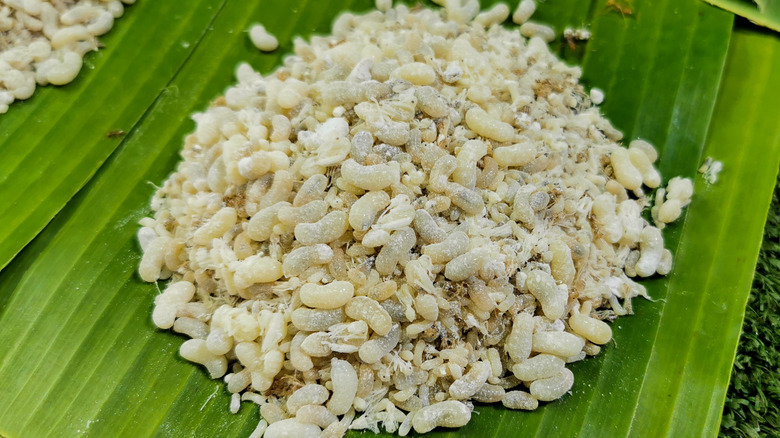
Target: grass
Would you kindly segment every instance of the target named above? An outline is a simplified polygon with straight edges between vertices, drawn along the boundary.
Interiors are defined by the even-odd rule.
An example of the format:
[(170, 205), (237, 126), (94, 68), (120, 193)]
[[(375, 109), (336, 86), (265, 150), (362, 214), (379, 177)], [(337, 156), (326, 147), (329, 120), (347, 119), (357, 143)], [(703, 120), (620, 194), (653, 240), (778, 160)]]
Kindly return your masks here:
[(775, 189), (765, 229), (763, 242), (758, 261), (739, 345), (724, 409), (720, 433), (721, 437), (737, 438), (780, 437), (780, 348), (780, 278), (777, 274), (780, 270), (780, 182)]

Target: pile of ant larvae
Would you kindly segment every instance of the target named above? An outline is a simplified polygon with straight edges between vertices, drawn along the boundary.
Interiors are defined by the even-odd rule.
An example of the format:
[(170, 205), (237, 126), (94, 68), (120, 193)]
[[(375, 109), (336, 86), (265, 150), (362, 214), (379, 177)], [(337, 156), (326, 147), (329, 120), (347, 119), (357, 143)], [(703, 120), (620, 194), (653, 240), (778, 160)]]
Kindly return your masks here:
[[(139, 238), (143, 251), (139, 272), (144, 281), (172, 280), (155, 300), (153, 324), (191, 337), (180, 348), (181, 356), (204, 367), (213, 378), (223, 378), (233, 398), (231, 408), (235, 413), (243, 400), (258, 403), (262, 419), (253, 436), (339, 437), (351, 428), (406, 433), (465, 426), (472, 417), (473, 403), (501, 403), (509, 409), (532, 410), (569, 392), (576, 380), (567, 365), (598, 353), (613, 337), (608, 321), (631, 312), (631, 298), (648, 294), (634, 279), (670, 273), (673, 261), (659, 229), (643, 219), (642, 210), (651, 207), (645, 191), (661, 187), (655, 148), (642, 139), (619, 145), (622, 134), (610, 125), (578, 82), (581, 70), (558, 61), (541, 37), (527, 38), (467, 11), (456, 21), (443, 18), (442, 12), (401, 6), (359, 16), (344, 14), (335, 23), (332, 36), (295, 40), (295, 51), (278, 70), (263, 77), (244, 64), (237, 69), (238, 83), (195, 118), (197, 130), (186, 138), (181, 163), (152, 199), (154, 217), (142, 219)], [(690, 191), (677, 179), (656, 216), (667, 224), (690, 199)]]

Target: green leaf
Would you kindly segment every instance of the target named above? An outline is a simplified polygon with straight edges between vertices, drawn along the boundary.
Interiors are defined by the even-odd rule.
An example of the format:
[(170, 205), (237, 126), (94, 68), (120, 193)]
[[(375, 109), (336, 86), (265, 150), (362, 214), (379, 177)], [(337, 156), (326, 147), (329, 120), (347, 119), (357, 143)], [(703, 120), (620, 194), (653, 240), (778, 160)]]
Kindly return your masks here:
[[(12, 110), (0, 123), (0, 153), (17, 161), (3, 165), (1, 191), (31, 198), (31, 205), (45, 205), (45, 213), (20, 204), (3, 218), (19, 214), (39, 225), (4, 234), (0, 262), (25, 247), (0, 274), (0, 434), (9, 438), (56, 436), (248, 436), (259, 418), (256, 409), (246, 403), (237, 416), (228, 413), (229, 396), (221, 382), (210, 381), (202, 370), (176, 356), (183, 337), (154, 329), (149, 316), (156, 287), (142, 283), (135, 272), (140, 251), (135, 240), (136, 222), (149, 213), (148, 201), (157, 185), (174, 169), (184, 136), (194, 128), (188, 115), (204, 108), (231, 83), (234, 66), (244, 59), (263, 72), (269, 72), (290, 49), (292, 35), (324, 32), (341, 9), (366, 10), (371, 2), (201, 0), (187, 4), (212, 14), (207, 18), (145, 0), (130, 8), (109, 38), (145, 38), (172, 51), (181, 41), (176, 27), (157, 25), (163, 14), (188, 14), (179, 25), (198, 37), (164, 76), (144, 67), (134, 71), (146, 80), (123, 86), (101, 76), (101, 70), (121, 72), (139, 56), (135, 45), (99, 53), (100, 70), (83, 72), (77, 83), (58, 89), (47, 89)], [(646, 281), (654, 301), (634, 301), (635, 316), (618, 319), (614, 325), (615, 340), (596, 358), (574, 364), (575, 384), (571, 395), (529, 414), (481, 405), (470, 424), (448, 436), (716, 436), (725, 394), (780, 153), (776, 104), (780, 99), (780, 43), (775, 37), (741, 30), (732, 33), (732, 16), (695, 0), (634, 1), (628, 15), (608, 6), (608, 1), (557, 0), (540, 4), (537, 18), (557, 27), (589, 25), (594, 38), (584, 47), (559, 46), (562, 56), (582, 64), (586, 83), (606, 90), (605, 112), (627, 138), (644, 137), (659, 146), (661, 171), (667, 178), (679, 174), (696, 178), (696, 195), (685, 220), (664, 230), (667, 244), (676, 254), (676, 268), (669, 278)], [(258, 54), (244, 33), (252, 22), (262, 22), (283, 44), (276, 54)], [(706, 155), (724, 162), (725, 169), (716, 185), (707, 185), (695, 172)], [(97, 98), (111, 92), (112, 114), (126, 114), (129, 125), (116, 126), (93, 108)], [(43, 111), (68, 97), (70, 109), (82, 111), (72, 126)], [(25, 170), (43, 168), (53, 184), (67, 187), (56, 198), (35, 179), (26, 180)], [(62, 161), (92, 156), (73, 176), (53, 172)], [(119, 127), (129, 132), (119, 145), (103, 140), (104, 131)], [(13, 137), (55, 124), (45, 136)], [(25, 245), (56, 212), (60, 212), (32, 242)], [(17, 144), (42, 153), (19, 154)], [(61, 153), (67, 146), (79, 153)]]
[[(697, 205), (690, 212), (683, 231), (675, 270), (670, 279), (670, 291), (656, 337), (656, 345), (649, 362), (638, 410), (652, 410), (661, 399), (673, 407), (673, 415), (668, 418), (668, 426), (659, 418), (638, 417), (633, 424), (640, 430), (653, 431), (660, 427), (668, 428), (671, 436), (692, 436), (708, 424), (716, 425), (719, 419), (742, 322), (764, 223), (777, 171), (780, 148), (780, 128), (775, 110), (780, 93), (772, 84), (780, 80), (780, 42), (773, 36), (737, 31), (733, 36), (721, 91), (711, 125), (705, 154), (723, 162), (726, 167), (718, 183), (710, 186), (700, 179), (696, 183)], [(709, 392), (702, 395), (701, 387), (706, 387)], [(718, 428), (709, 428), (713, 435)]]
[(753, 1), (743, 0), (702, 0), (704, 1), (746, 18), (752, 22), (780, 32), (780, 3), (776, 0), (757, 0)]

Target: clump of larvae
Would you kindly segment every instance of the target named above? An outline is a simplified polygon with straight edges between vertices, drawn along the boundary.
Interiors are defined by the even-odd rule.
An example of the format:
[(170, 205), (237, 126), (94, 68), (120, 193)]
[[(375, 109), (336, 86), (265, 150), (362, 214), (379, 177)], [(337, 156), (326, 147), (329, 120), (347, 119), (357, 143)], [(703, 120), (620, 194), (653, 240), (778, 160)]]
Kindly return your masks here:
[[(172, 279), (155, 301), (153, 324), (189, 336), (179, 351), (184, 358), (203, 366), (210, 377), (225, 379), (233, 412), (244, 402), (258, 403), (263, 419), (252, 436), (340, 437), (350, 429), (408, 434), (462, 426), (471, 421), (473, 402), (501, 403), (504, 408), (526, 411), (568, 395), (576, 383), (568, 365), (610, 347), (612, 318), (631, 312), (631, 299), (648, 295), (638, 279), (670, 273), (673, 253), (664, 248), (661, 226), (678, 217), (693, 195), (688, 179), (674, 178), (665, 183), (654, 166), (659, 154), (643, 139), (620, 145), (621, 134), (598, 113), (596, 90), (590, 99), (578, 82), (581, 71), (558, 61), (545, 44), (555, 32), (528, 20), (537, 4), (523, 0), (511, 16), (521, 31), (502, 27), (512, 11), (503, 3), (481, 13), (476, 0), (444, 2), (447, 20), (441, 12), (377, 1), (380, 10), (360, 16), (344, 13), (334, 24), (333, 35), (292, 42), (295, 52), (272, 74), (260, 75), (244, 64), (237, 69), (238, 83), (196, 118), (197, 130), (185, 140), (182, 163), (152, 199), (154, 218), (143, 218), (138, 236), (144, 253), (138, 271), (144, 281)], [(249, 32), (263, 50), (277, 47), (261, 27)], [(649, 223), (641, 214), (649, 206), (656, 221)], [(654, 208), (647, 193), (659, 187)]]

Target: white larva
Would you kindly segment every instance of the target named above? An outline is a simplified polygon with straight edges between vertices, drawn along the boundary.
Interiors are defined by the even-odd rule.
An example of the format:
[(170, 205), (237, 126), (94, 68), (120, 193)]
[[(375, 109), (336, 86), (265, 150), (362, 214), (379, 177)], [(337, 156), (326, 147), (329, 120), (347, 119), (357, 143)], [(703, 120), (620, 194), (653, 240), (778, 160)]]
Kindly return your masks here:
[(101, 10), (87, 25), (87, 29), (90, 34), (94, 36), (102, 35), (106, 33), (113, 27), (114, 21), (114, 14), (107, 10)]
[(545, 316), (552, 320), (558, 319), (562, 317), (568, 300), (568, 294), (564, 292), (556, 285), (555, 281), (551, 275), (541, 270), (535, 270), (527, 273), (526, 286), (529, 291), (540, 303)]
[(280, 208), (277, 214), (278, 221), (289, 227), (294, 229), (294, 227), (301, 223), (313, 223), (318, 221), (326, 215), (329, 207), (327, 202), (323, 200), (314, 200), (306, 204), (296, 207), (286, 205)]
[(257, 372), (262, 370), (263, 366), (263, 353), (261, 350), (259, 345), (255, 342), (246, 340), (245, 342), (238, 343), (235, 347), (234, 352), (237, 358), (242, 365), (251, 372)]
[(22, 100), (29, 98), (33, 93), (35, 89), (35, 80), (33, 72), (23, 72), (18, 70), (10, 69), (3, 73), (3, 83), (10, 92), (13, 97), (17, 99)]
[(576, 271), (572, 256), (571, 249), (565, 243), (560, 240), (554, 240), (550, 243), (549, 247), (552, 254), (552, 259), (550, 263), (551, 272), (554, 279), (559, 283), (571, 285), (574, 280), (576, 273)]
[(63, 85), (72, 81), (78, 74), (82, 66), (82, 58), (78, 53), (65, 49), (58, 51), (58, 57), (49, 59), (54, 62), (50, 67), (46, 69), (46, 82), (55, 85)]
[(535, 23), (529, 22), (524, 22), (520, 27), (520, 32), (525, 36), (529, 38), (538, 38), (547, 43), (554, 41), (556, 36), (555, 31), (551, 27)]
[(273, 402), (270, 402), (261, 404), (260, 409), (260, 414), (265, 421), (269, 424), (272, 424), (283, 420), (288, 417), (285, 414), (285, 413), (277, 403)]
[(352, 206), (349, 213), (349, 221), (350, 225), (354, 230), (361, 231), (367, 231), (373, 224), (380, 212), (390, 205), (390, 196), (384, 191), (369, 191), (356, 201)]
[(477, 176), (477, 164), (487, 153), (487, 144), (479, 140), (470, 140), (465, 143), (461, 147), (456, 156), (457, 160), (457, 166), (452, 175), (453, 181), (465, 187), (474, 189)]
[(668, 249), (664, 249), (659, 263), (657, 269), (657, 273), (660, 275), (666, 275), (670, 273), (672, 268), (673, 262), (673, 257), (672, 253)]
[(382, 247), (386, 245), (390, 242), (391, 236), (389, 232), (381, 229), (372, 229), (366, 233), (363, 237), (361, 241), (362, 245), (368, 248), (373, 248)]
[[(207, 324), (199, 320), (187, 317), (178, 317), (174, 323), (172, 328), (175, 332), (184, 334), (194, 339), (206, 339), (209, 334), (209, 329)], [(210, 348), (209, 351), (213, 351)]]
[(428, 190), (441, 193), (446, 192), (448, 185), (448, 179), (457, 167), (457, 161), (456, 157), (449, 155), (444, 155), (437, 159), (434, 163), (429, 176)]
[(327, 409), (335, 415), (343, 415), (351, 408), (358, 388), (358, 379), (357, 374), (353, 366), (347, 361), (334, 358), (331, 362), (331, 379), (333, 386), (333, 393), (327, 404)]
[(477, 15), (474, 20), (476, 22), (483, 26), (488, 27), (502, 23), (509, 17), (510, 11), (509, 7), (503, 3), (498, 3), (492, 8)]
[(515, 134), (514, 129), (511, 125), (496, 119), (492, 117), (481, 108), (474, 106), (466, 112), (466, 122), (469, 128), (478, 134), (487, 138), (500, 142), (508, 142), (512, 140)]
[(507, 392), (506, 393), (501, 400), (502, 404), (507, 408), (511, 409), (526, 410), (535, 410), (538, 406), (538, 400), (528, 393), (523, 391), (516, 390)]
[(330, 243), (338, 238), (347, 231), (348, 225), (348, 215), (342, 211), (332, 211), (315, 223), (301, 223), (295, 226), (295, 239), (304, 245), (313, 245)]
[(415, 89), (415, 95), (418, 100), (417, 104), (422, 111), (434, 118), (444, 117), (448, 112), (448, 107), (446, 102), (434, 88), (429, 86), (425, 86)]
[(262, 24), (255, 24), (250, 28), (249, 33), (250, 39), (257, 49), (266, 52), (270, 52), (276, 50), (279, 45), (278, 39), (268, 32)]
[(302, 423), (314, 424), (321, 428), (326, 428), (331, 424), (338, 421), (338, 418), (325, 407), (320, 405), (305, 405), (297, 409), (296, 416), (296, 420)]
[(239, 411), (241, 403), (241, 398), (240, 394), (235, 393), (231, 395), (230, 408), (231, 413), (235, 414)]
[(246, 231), (249, 237), (256, 241), (262, 242), (267, 240), (272, 236), (274, 228), (279, 221), (278, 218), (278, 212), (284, 207), (289, 206), (289, 202), (280, 202), (263, 209), (253, 215), (246, 225)]
[(241, 288), (247, 288), (258, 283), (269, 283), (277, 280), (283, 276), (282, 263), (271, 257), (258, 255), (254, 255), (236, 263), (235, 272), (233, 280), (236, 287)]
[(263, 437), (268, 438), (319, 438), (321, 430), (317, 425), (309, 423), (303, 423), (293, 418), (286, 419), (270, 424), (265, 430)]
[(640, 238), (640, 257), (636, 265), (636, 273), (642, 277), (647, 277), (655, 274), (660, 264), (664, 249), (663, 246), (663, 238), (660, 231), (657, 228), (648, 226), (643, 229)]
[(258, 422), (258, 424), (249, 436), (248, 438), (261, 438), (265, 432), (268, 426), (268, 422), (266, 420), (262, 419)]
[(194, 243), (201, 245), (206, 245), (213, 239), (219, 237), (235, 225), (237, 218), (237, 214), (234, 208), (230, 207), (224, 207), (212, 216), (206, 223), (196, 230), (193, 236)]
[(521, 25), (527, 21), (532, 16), (536, 9), (536, 4), (534, 0), (521, 0), (512, 16), (512, 21), (516, 24)]
[(651, 144), (644, 140), (640, 139), (634, 139), (629, 145), (629, 149), (635, 149), (640, 150), (645, 153), (651, 163), (655, 163), (658, 158), (658, 154), (655, 148)]
[(573, 385), (574, 379), (573, 374), (568, 368), (563, 368), (560, 373), (554, 376), (532, 382), (529, 388), (532, 396), (538, 400), (543, 401), (550, 401), (555, 400), (561, 397), (570, 390)]
[(344, 321), (344, 311), (341, 309), (326, 310), (302, 308), (299, 308), (292, 312), (292, 323), (297, 329), (305, 331), (319, 331), (326, 330), (333, 325)]
[(413, 221), (413, 225), (414, 229), (423, 241), (430, 243), (437, 243), (446, 239), (447, 235), (436, 223), (429, 212), (423, 209), (419, 209), (415, 211), (415, 217)]
[(330, 395), (330, 392), (324, 386), (317, 384), (308, 384), (298, 389), (289, 396), (286, 403), (286, 410), (294, 416), (299, 408), (306, 405), (323, 405)]
[(592, 88), (590, 91), (589, 96), (591, 100), (592, 104), (599, 105), (603, 103), (605, 98), (605, 94), (601, 89), (597, 88)]
[(394, 324), (390, 331), (384, 336), (375, 336), (370, 340), (361, 345), (359, 352), (359, 356), (362, 361), (368, 364), (376, 363), (378, 361), (386, 354), (390, 352), (398, 344), (400, 337), (400, 327)]
[(509, 146), (505, 146), (494, 149), (493, 153), (493, 157), (500, 166), (513, 167), (517, 167), (525, 165), (531, 162), (536, 157), (537, 149), (535, 145), (529, 142), (525, 143), (520, 143)]
[(73, 44), (82, 41), (89, 40), (92, 36), (89, 32), (86, 27), (79, 25), (74, 25), (76, 26), (65, 27), (58, 30), (51, 38), (51, 44), (53, 49), (58, 50), (68, 47), (72, 47)]
[(301, 274), (311, 267), (314, 266), (328, 263), (333, 259), (334, 253), (330, 246), (323, 244), (318, 244), (314, 245), (300, 247), (293, 250), (284, 258), (282, 265), (282, 271), (285, 276), (290, 277), (295, 277)]
[(631, 163), (633, 164), (640, 173), (642, 177), (644, 185), (651, 188), (656, 188), (660, 185), (661, 179), (659, 172), (652, 166), (652, 163), (645, 151), (637, 148), (629, 148), (628, 152)]
[(448, 236), (446, 239), (438, 243), (423, 246), (422, 250), (422, 254), (430, 257), (432, 262), (436, 264), (446, 263), (467, 251), (470, 240), (468, 236), (463, 231), (456, 231)]
[(123, 15), (124, 11), (124, 6), (120, 0), (112, 0), (107, 3), (107, 10), (111, 13), (114, 18), (119, 18)]
[(181, 345), (179, 352), (182, 357), (190, 361), (203, 365), (208, 371), (213, 379), (218, 378), (224, 375), (227, 369), (227, 361), (225, 356), (212, 354), (207, 348), (205, 340), (199, 339), (190, 339)]
[(658, 211), (658, 217), (662, 223), (669, 223), (673, 222), (679, 218), (682, 213), (682, 208), (683, 206), (679, 199), (668, 199), (660, 208)]
[(407, 227), (393, 232), (386, 245), (383, 246), (376, 258), (375, 265), (378, 272), (382, 275), (389, 275), (395, 270), (397, 265), (408, 253), (412, 249), (416, 242), (416, 236), (413, 230)]
[(291, 133), (291, 122), (286, 116), (281, 114), (278, 114), (272, 117), (271, 124), (271, 131), (270, 140), (276, 142), (280, 142), (288, 139)]
[(496, 403), (502, 401), (506, 393), (503, 387), (486, 383), (474, 394), (472, 398), (478, 402), (483, 403)]
[(526, 359), (530, 356), (532, 349), (534, 325), (534, 321), (532, 315), (525, 313), (519, 313), (514, 318), (511, 331), (507, 337), (505, 343), (505, 350), (513, 361), (518, 362)]
[(306, 179), (296, 194), (293, 200), (293, 206), (298, 207), (302, 206), (314, 201), (324, 199), (326, 189), (329, 183), (328, 177), (319, 173), (318, 175), (312, 175)]
[(411, 203), (409, 196), (405, 194), (401, 194), (392, 199), (388, 207), (378, 218), (372, 228), (378, 230), (391, 231), (403, 229), (409, 226), (415, 218), (415, 210)]
[(173, 327), (179, 306), (192, 300), (195, 293), (195, 286), (191, 283), (187, 281), (178, 281), (169, 285), (162, 293), (155, 298), (155, 306), (152, 315), (153, 321), (157, 327), (165, 329)]
[(463, 376), (452, 383), (449, 388), (449, 394), (456, 399), (467, 399), (474, 395), (486, 382), (491, 373), (491, 367), (489, 363), (479, 361), (471, 365), (471, 369)]
[(306, 334), (302, 332), (298, 332), (293, 338), (291, 342), (289, 355), (292, 366), (299, 371), (309, 371), (314, 367), (312, 359), (303, 351), (302, 346), (303, 341), (307, 338)]
[(533, 334), (533, 338), (532, 351), (554, 355), (564, 358), (573, 357), (580, 353), (585, 345), (585, 341), (581, 338), (573, 334), (567, 332), (551, 331), (541, 331)]
[(376, 0), (375, 2), (375, 6), (378, 10), (383, 11), (387, 11), (392, 8), (392, 0)]
[(227, 374), (224, 379), (228, 386), (227, 385), (229, 393), (239, 393), (245, 390), (251, 383), (251, 372), (246, 368), (236, 373)]
[(212, 327), (208, 333), (206, 340), (206, 345), (209, 351), (214, 354), (221, 355), (227, 354), (233, 346), (233, 338), (224, 329), (217, 327)]
[(330, 339), (329, 333), (320, 331), (308, 335), (301, 343), (300, 347), (303, 353), (312, 358), (328, 357), (333, 351), (329, 343), (327, 343)]
[(302, 286), (300, 290), (300, 296), (302, 303), (312, 308), (323, 309), (337, 309), (347, 304), (354, 295), (354, 287), (352, 283), (345, 281), (336, 281), (325, 285), (320, 285), (309, 283)]
[(453, 281), (462, 281), (476, 274), (485, 262), (486, 258), (486, 254), (484, 250), (479, 248), (476, 248), (454, 258), (446, 264), (445, 271), (445, 277)]
[(413, 62), (401, 66), (391, 73), (391, 77), (403, 79), (412, 83), (413, 84), (422, 86), (429, 85), (436, 80), (436, 74), (433, 68), (425, 63), (417, 62)]
[(164, 267), (165, 259), (165, 252), (171, 241), (171, 238), (167, 236), (159, 236), (148, 241), (145, 248), (140, 262), (138, 271), (141, 279), (147, 282), (152, 282), (161, 278), (162, 271)]
[(485, 205), (480, 193), (475, 190), (454, 183), (448, 185), (446, 192), (454, 205), (460, 208), (465, 215), (470, 216), (481, 215)]
[(526, 359), (519, 363), (515, 364), (512, 368), (512, 372), (519, 380), (529, 382), (554, 376), (560, 373), (566, 363), (562, 358), (548, 354), (539, 354), (531, 358)]
[(609, 325), (605, 322), (580, 313), (573, 313), (569, 319), (569, 323), (573, 331), (577, 334), (583, 337), (594, 344), (602, 345), (607, 343), (612, 337), (612, 331)]
[(390, 332), (392, 325), (392, 319), (386, 310), (376, 301), (368, 297), (359, 296), (351, 299), (344, 308), (346, 315), (354, 319), (365, 321), (371, 328), (375, 332), (381, 336), (385, 336)]
[(450, 400), (433, 404), (423, 408), (416, 412), (412, 421), (412, 426), (417, 433), (425, 433), (430, 431), (437, 427), (444, 427), (451, 428), (460, 427), (468, 423), (471, 417), (471, 409), (461, 402), (454, 400)]
[(426, 321), (437, 321), (439, 313), (439, 308), (436, 299), (433, 295), (419, 294), (415, 301), (415, 309), (419, 315), (423, 317)]
[(395, 182), (400, 181), (400, 168), (395, 162), (387, 164), (380, 164), (364, 166), (351, 159), (349, 159), (342, 164), (341, 169), (342, 176), (346, 181), (355, 186), (365, 190), (383, 190)]
[(616, 180), (628, 190), (637, 190), (642, 184), (642, 175), (632, 162), (628, 150), (620, 147), (614, 149), (610, 158), (615, 174)]
[(260, 210), (274, 206), (279, 203), (288, 201), (293, 188), (294, 180), (293, 175), (288, 170), (280, 170), (275, 172), (272, 185), (259, 201), (258, 208)]

